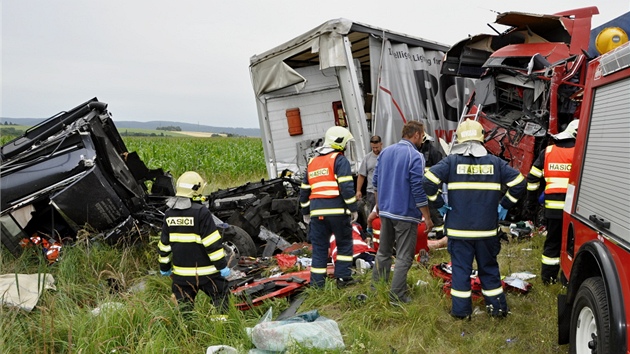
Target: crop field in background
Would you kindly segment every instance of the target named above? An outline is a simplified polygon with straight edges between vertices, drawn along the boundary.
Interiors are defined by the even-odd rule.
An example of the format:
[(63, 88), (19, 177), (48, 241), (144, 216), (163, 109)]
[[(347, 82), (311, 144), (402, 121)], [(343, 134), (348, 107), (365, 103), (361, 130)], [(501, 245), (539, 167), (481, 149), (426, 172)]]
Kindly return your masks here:
[(124, 137), (123, 139), (129, 151), (136, 151), (148, 168), (160, 168), (171, 173), (176, 178), (186, 171), (191, 170), (199, 172), (208, 182), (210, 192), (220, 188), (234, 187), (250, 181), (256, 181), (267, 177), (261, 138), (237, 137), (224, 138), (220, 137), (205, 138), (185, 137), (170, 138), (154, 137), (149, 138), (139, 137)]
[[(44, 291), (35, 309), (30, 313), (14, 308), (0, 307), (0, 353), (205, 353), (207, 346), (223, 344), (233, 346), (243, 353), (254, 347), (245, 329), (255, 326), (266, 311), (272, 307), (274, 319), (291, 303), (286, 299), (276, 299), (247, 311), (231, 309), (227, 322), (210, 321), (214, 311), (207, 297), (201, 293), (191, 318), (184, 318), (171, 301), (170, 279), (159, 275), (156, 235), (151, 235), (147, 242), (130, 247), (86, 243), (86, 236), (74, 245), (64, 245), (60, 261), (49, 266), (36, 248), (27, 249), (17, 260), (2, 248), (0, 255), (0, 273), (51, 273), (56, 281), (56, 290)], [(386, 284), (378, 284), (375, 291), (370, 286), (371, 273), (356, 275), (362, 283), (340, 290), (331, 282), (322, 290), (306, 289), (306, 299), (297, 312), (318, 310), (321, 315), (336, 321), (343, 336), (345, 350), (314, 350), (305, 344), (296, 344), (288, 353), (560, 353), (569, 351), (567, 346), (557, 346), (557, 295), (564, 291), (561, 285), (544, 286), (538, 277), (531, 280), (533, 286), (529, 294), (507, 293), (511, 315), (504, 319), (492, 319), (485, 314), (483, 304), (475, 304), (478, 310), (470, 321), (455, 320), (449, 316), (450, 300), (442, 291), (442, 282), (431, 276), (430, 268), (415, 264), (408, 275), (413, 302), (400, 308), (389, 304)], [(129, 151), (136, 151), (149, 168), (162, 168), (177, 177), (186, 170), (198, 170), (210, 182), (211, 190), (236, 186), (266, 177), (261, 139), (257, 138), (153, 138), (124, 137)], [(539, 273), (543, 236), (537, 234), (530, 238), (505, 242), (498, 257), (503, 276), (518, 272)], [(430, 265), (449, 261), (448, 253), (443, 249), (431, 252)], [(367, 294), (367, 301), (357, 301), (358, 294)], [(99, 316), (92, 313), (97, 308), (105, 309)]]
[[(126, 136), (122, 137), (129, 152), (137, 152), (141, 160), (151, 169), (161, 168), (166, 172), (170, 172), (175, 179), (185, 172), (191, 170), (199, 172), (208, 182), (207, 193), (220, 189), (237, 186), (247, 182), (258, 181), (263, 178), (267, 178), (267, 173), (261, 139), (252, 137), (194, 137), (188, 136), (184, 133), (170, 132), (163, 132), (167, 136), (154, 136), (146, 137)], [(16, 135), (0, 134), (0, 146), (15, 138)], [(163, 131), (152, 131), (136, 129), (133, 132), (150, 132), (160, 135)], [(19, 126), (9, 126), (22, 132), (29, 127)], [(120, 133), (125, 133), (125, 128)]]

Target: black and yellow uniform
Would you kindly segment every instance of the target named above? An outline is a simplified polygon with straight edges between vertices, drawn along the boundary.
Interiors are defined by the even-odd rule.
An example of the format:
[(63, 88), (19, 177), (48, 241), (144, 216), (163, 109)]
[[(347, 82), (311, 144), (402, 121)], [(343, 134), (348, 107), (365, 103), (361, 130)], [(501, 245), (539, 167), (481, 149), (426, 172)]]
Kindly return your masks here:
[(541, 187), (540, 182), (543, 177), (545, 181), (544, 199), (546, 226), (547, 234), (541, 259), (541, 276), (544, 283), (555, 283), (560, 269), (560, 258), (564, 204), (572, 163), (575, 143), (575, 139), (557, 140), (555, 145), (551, 145), (546, 148), (544, 153), (540, 154), (532, 166), (527, 177), (528, 200), (530, 205), (536, 205), (535, 201), (540, 194)]
[(197, 293), (201, 290), (211, 297), (215, 307), (224, 313), (227, 309), (228, 285), (226, 280), (221, 276), (219, 271), (227, 267), (227, 262), (222, 244), (222, 238), (217, 229), (210, 212), (206, 207), (187, 198), (176, 197), (179, 202), (166, 211), (160, 242), (158, 243), (160, 269), (163, 273), (172, 270), (172, 290), (180, 304), (185, 307), (192, 307)]
[[(429, 171), (430, 167), (436, 164), (444, 158), (441, 152), (435, 147), (431, 141), (424, 141), (420, 150), (425, 158), (425, 174)], [(429, 202), (429, 207), (431, 218), (434, 226), (432, 230), (435, 232), (435, 238), (440, 239), (444, 236), (444, 223), (443, 218), (435, 206), (435, 203)]]
[[(488, 312), (493, 316), (506, 316), (509, 310), (502, 286), (497, 256), (501, 248), (498, 233), (498, 206), (508, 209), (514, 205), (525, 190), (525, 179), (517, 170), (509, 166), (506, 161), (489, 154), (479, 157), (451, 154), (432, 167), (424, 177), (423, 185), (429, 199), (439, 208), (445, 204), (442, 196), (438, 192), (442, 183), (448, 183), (448, 204), (452, 209), (447, 212), (445, 223), (445, 233), (448, 238), (448, 250), (451, 256), (452, 268), (452, 316), (463, 318), (472, 315), (472, 303), (470, 277), (474, 259), (477, 263), (479, 275), (482, 285), (482, 292)], [(502, 186), (507, 186), (507, 192), (502, 193)]]

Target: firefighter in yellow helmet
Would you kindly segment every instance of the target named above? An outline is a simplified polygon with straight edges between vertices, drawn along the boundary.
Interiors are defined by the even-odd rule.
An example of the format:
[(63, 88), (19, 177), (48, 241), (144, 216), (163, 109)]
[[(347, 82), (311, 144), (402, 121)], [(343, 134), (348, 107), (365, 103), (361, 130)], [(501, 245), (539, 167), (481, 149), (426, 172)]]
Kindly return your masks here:
[(309, 238), (312, 245), (311, 287), (322, 288), (325, 283), (328, 259), (329, 241), (331, 234), (335, 234), (338, 252), (334, 275), (338, 287), (344, 287), (355, 282), (351, 275), (351, 267), (353, 260), (353, 246), (351, 221), (357, 220), (357, 206), (353, 178), (350, 164), (344, 154), (348, 141), (352, 140), (353, 136), (346, 128), (335, 126), (327, 130), (323, 146), (317, 149), (318, 155), (310, 160), (301, 186), (300, 197), (300, 203), (305, 222), (310, 224), (309, 231)]
[(161, 274), (172, 278), (172, 291), (183, 311), (190, 311), (194, 306), (195, 297), (200, 290), (207, 294), (212, 300), (213, 305), (221, 313), (226, 313), (228, 308), (228, 283), (225, 278), (230, 275), (222, 244), (222, 238), (218, 231), (208, 208), (199, 202), (206, 184), (205, 180), (196, 172), (188, 171), (181, 175), (176, 182), (176, 196), (167, 201), (168, 210), (166, 211), (160, 241), (158, 245), (160, 269)]
[(551, 136), (556, 144), (548, 145), (544, 152), (540, 154), (534, 162), (527, 177), (527, 208), (531, 215), (537, 208), (538, 197), (543, 193), (540, 181), (543, 177), (545, 181), (544, 190), (544, 211), (547, 234), (542, 255), (541, 277), (544, 284), (551, 284), (556, 282), (560, 268), (560, 258), (563, 218), (563, 212), (576, 139), (578, 124), (579, 120), (572, 120), (562, 132)]
[[(472, 298), (470, 276), (475, 258), (487, 311), (492, 316), (507, 316), (509, 309), (503, 291), (497, 258), (501, 246), (497, 231), (499, 220), (505, 219), (508, 209), (514, 205), (525, 190), (525, 181), (523, 176), (499, 157), (488, 154), (484, 146), (484, 133), (482, 125), (478, 121), (466, 120), (458, 128), (456, 132), (458, 144), (454, 145), (449, 155), (433, 166), (424, 176), (423, 185), (429, 198), (445, 217), (445, 233), (448, 238), (447, 247), (451, 256), (452, 268), (452, 288), (451, 293), (452, 305), (451, 316), (458, 318), (469, 318), (472, 313)], [(443, 182), (448, 184), (448, 206), (438, 192)], [(502, 186), (507, 186), (507, 192), (502, 194)]]

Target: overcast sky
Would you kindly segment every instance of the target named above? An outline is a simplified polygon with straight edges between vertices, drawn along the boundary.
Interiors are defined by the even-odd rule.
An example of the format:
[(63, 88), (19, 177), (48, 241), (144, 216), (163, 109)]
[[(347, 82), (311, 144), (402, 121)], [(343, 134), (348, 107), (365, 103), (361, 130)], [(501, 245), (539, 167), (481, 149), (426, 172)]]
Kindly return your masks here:
[(630, 0), (444, 0), (438, 1), (400, 0), (318, 0), (309, 2), (297, 0), (244, 0), (222, 1), (200, 0), (56, 0), (0, 0), (2, 19), (2, 83), (0, 116), (16, 118), (46, 118), (95, 97), (108, 104), (115, 120), (159, 121), (178, 121), (212, 126), (258, 128), (258, 120), (248, 67), (250, 57), (270, 49), (331, 19), (342, 17), (358, 22), (451, 45), (469, 35), (492, 32), (486, 24), (495, 22), (496, 12), (515, 11), (550, 14), (579, 7), (598, 6), (600, 13), (594, 17), (593, 28), (630, 10)]

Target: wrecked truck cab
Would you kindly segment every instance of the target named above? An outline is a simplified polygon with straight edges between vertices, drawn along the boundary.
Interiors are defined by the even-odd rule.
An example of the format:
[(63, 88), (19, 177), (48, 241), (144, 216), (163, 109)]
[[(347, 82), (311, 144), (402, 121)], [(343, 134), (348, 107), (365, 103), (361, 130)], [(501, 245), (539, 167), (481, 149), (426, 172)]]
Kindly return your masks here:
[(549, 136), (558, 132), (579, 114), (586, 70), (587, 57), (585, 53), (589, 45), (591, 17), (599, 12), (596, 7), (587, 7), (549, 15), (534, 14), (518, 12), (506, 12), (498, 15), (495, 23), (509, 27), (503, 33), (495, 30), (496, 34), (482, 34), (470, 37), (457, 43), (447, 52), (442, 69), (443, 74), (476, 79), (475, 90), (467, 105), (467, 109), (460, 119), (471, 118), (480, 121), (486, 133), (485, 145), (489, 152), (504, 159), (526, 176), (535, 159), (547, 145)]
[[(90, 240), (102, 240), (113, 245), (121, 239), (135, 241), (138, 231), (159, 233), (162, 225), (167, 198), (175, 195), (173, 176), (158, 169), (148, 169), (136, 153), (128, 151), (112, 120), (106, 104), (94, 98), (68, 111), (60, 113), (27, 130), (24, 134), (0, 147), (0, 193), (1, 197), (0, 222), (0, 239), (3, 246), (17, 257), (22, 251), (21, 240), (46, 239), (66, 244), (76, 241), (78, 232), (83, 229), (90, 231)], [(298, 207), (299, 181), (286, 177), (280, 177), (213, 192), (206, 196), (208, 207), (215, 216), (228, 255), (234, 264), (241, 256), (270, 256), (293, 241), (302, 242), (306, 240), (306, 230)], [(151, 181), (151, 190), (146, 186), (145, 181)]]
[(23, 135), (7, 143), (0, 148), (0, 168), (1, 193), (0, 226), (2, 244), (17, 257), (21, 252), (20, 241), (36, 234), (57, 240), (75, 240), (77, 232), (83, 228), (100, 232), (99, 236), (111, 243), (115, 243), (138, 224), (161, 224), (163, 215), (160, 209), (165, 208), (163, 200), (151, 201), (144, 181), (153, 180), (154, 195), (174, 195), (172, 177), (160, 169), (149, 170), (135, 153), (129, 153), (112, 120), (106, 104), (94, 98), (68, 111), (60, 113), (27, 130)]

